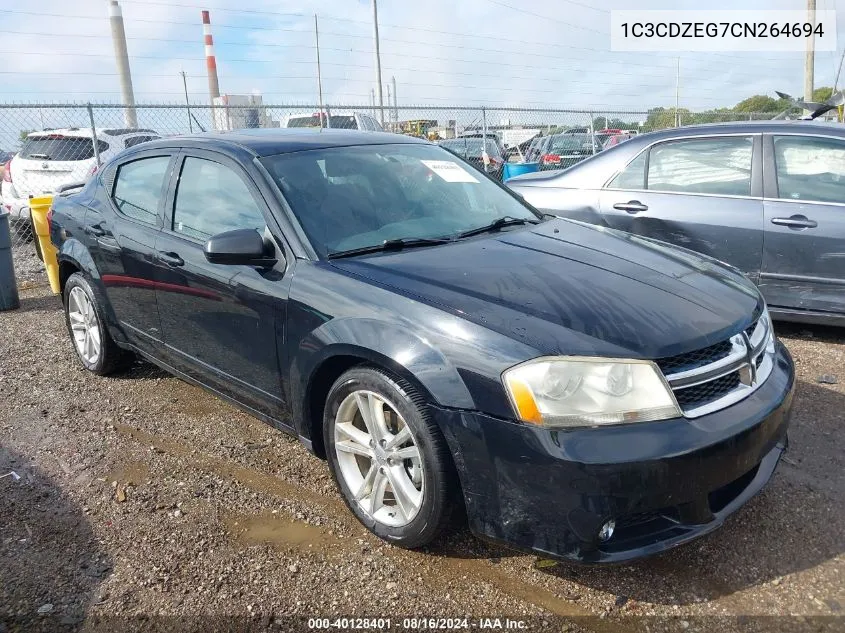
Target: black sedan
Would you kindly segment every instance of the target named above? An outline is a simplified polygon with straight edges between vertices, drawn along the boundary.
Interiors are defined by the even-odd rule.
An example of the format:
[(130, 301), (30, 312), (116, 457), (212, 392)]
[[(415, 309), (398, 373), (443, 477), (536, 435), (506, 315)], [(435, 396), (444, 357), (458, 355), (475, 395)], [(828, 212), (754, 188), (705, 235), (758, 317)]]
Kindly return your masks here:
[(523, 176), (507, 181), (511, 187), (537, 208), (553, 214), (639, 234), (700, 252), (737, 267), (758, 285), (775, 318), (793, 321), (845, 325), (845, 140), (845, 128), (838, 124), (797, 121), (767, 121), (705, 125), (673, 129), (637, 136), (561, 172)]
[(55, 198), (50, 233), (57, 248), (68, 331), (83, 367), (99, 375), (115, 371), (136, 354), (291, 434), (327, 462), (347, 506), (369, 530), (397, 546), (418, 547), (430, 542), (455, 516), (465, 514), (474, 533), (544, 554), (584, 562), (615, 562), (658, 552), (711, 531), (767, 483), (785, 447), (794, 380), (792, 360), (774, 336), (765, 302), (753, 284), (722, 264), (641, 237), (542, 215), (494, 181), (438, 146), (405, 136), (332, 130), (257, 130), (248, 132), (157, 140), (126, 151), (104, 166), (80, 193)]

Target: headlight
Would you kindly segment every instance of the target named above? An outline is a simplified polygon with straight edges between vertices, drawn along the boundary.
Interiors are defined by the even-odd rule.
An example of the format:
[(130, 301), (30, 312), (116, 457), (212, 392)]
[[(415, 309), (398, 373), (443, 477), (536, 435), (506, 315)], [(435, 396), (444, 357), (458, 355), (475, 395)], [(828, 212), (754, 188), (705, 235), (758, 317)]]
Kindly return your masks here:
[(503, 382), (517, 417), (523, 421), (557, 428), (606, 425), (659, 420), (682, 416), (672, 393), (656, 365), (650, 361), (577, 357), (550, 357), (532, 360), (509, 369), (503, 373)]
[(761, 317), (765, 324), (766, 328), (766, 352), (770, 354), (775, 354), (775, 340), (776, 340), (773, 323), (767, 306), (766, 306)]

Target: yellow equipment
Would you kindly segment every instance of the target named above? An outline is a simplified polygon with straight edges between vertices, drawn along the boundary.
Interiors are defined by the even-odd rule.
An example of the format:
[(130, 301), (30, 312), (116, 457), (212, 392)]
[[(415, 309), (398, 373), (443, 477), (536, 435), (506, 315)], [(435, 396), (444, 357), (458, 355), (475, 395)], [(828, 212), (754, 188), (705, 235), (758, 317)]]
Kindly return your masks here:
[(60, 294), (59, 271), (57, 257), (57, 250), (51, 242), (48, 215), (53, 200), (52, 196), (31, 197), (30, 202), (31, 215), (42, 257), (47, 273), (51, 289), (54, 294)]

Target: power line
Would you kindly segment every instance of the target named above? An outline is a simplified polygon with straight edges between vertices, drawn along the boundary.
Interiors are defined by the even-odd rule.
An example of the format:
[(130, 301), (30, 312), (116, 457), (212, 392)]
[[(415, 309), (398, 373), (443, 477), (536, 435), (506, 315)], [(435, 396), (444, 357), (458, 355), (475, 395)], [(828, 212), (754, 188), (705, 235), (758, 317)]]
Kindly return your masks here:
[[(578, 51), (585, 51), (607, 55), (608, 50), (581, 46), (491, 37), (499, 41), (506, 41), (518, 44), (537, 46), (551, 46)], [(310, 32), (303, 29), (277, 27), (216, 24), (215, 29), (227, 29), (288, 32), (310, 36)], [(100, 16), (92, 16), (31, 12), (0, 9), (0, 13), (4, 13), (73, 19), (101, 20)], [(437, 42), (436, 46), (488, 53), (514, 54), (513, 50), (482, 48)], [(175, 25), (197, 26), (196, 22), (148, 19), (133, 17), (132, 22)], [(401, 44), (408, 44), (422, 46), (430, 46), (433, 42), (391, 38), (381, 38), (381, 40)], [(325, 32), (324, 35), (360, 39), (370, 39), (371, 35), (331, 32)], [(474, 36), (453, 32), (407, 27), (398, 27), (414, 30), (466, 37)], [(567, 59), (564, 58), (525, 51), (519, 51), (520, 55), (536, 56), (551, 59)], [(611, 62), (650, 67), (656, 65), (653, 61), (647, 64), (635, 64), (626, 60)], [(704, 53), (714, 56), (743, 59), (748, 60), (744, 57), (725, 55), (718, 53)], [(759, 58), (782, 63), (782, 58)], [(194, 40), (172, 40), (190, 43)], [(229, 45), (241, 45), (229, 41)], [(151, 38), (128, 38), (142, 40)], [(665, 67), (674, 67), (673, 63)], [(258, 47), (264, 44), (253, 44)], [(66, 36), (74, 36), (69, 32)], [(268, 43), (267, 46), (277, 46)]]
[(488, 0), (488, 2), (525, 14), (547, 21), (551, 21), (557, 23), (577, 29), (595, 33), (601, 35), (609, 35), (609, 32), (599, 31), (597, 30), (563, 21), (549, 16), (538, 14), (528, 10), (512, 6), (498, 0)]

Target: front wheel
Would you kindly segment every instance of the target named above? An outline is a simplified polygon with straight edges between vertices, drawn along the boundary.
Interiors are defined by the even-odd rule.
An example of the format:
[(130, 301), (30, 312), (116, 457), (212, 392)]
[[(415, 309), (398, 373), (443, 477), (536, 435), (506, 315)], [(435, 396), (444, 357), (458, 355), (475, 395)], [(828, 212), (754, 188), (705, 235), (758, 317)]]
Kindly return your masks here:
[(344, 373), (335, 383), (329, 393), (324, 413), (324, 436), (330, 468), (334, 479), (347, 505), (359, 520), (374, 534), (396, 545), (407, 548), (421, 547), (435, 538), (449, 522), (459, 498), (459, 487), (449, 451), (439, 430), (424, 408), (424, 401), (413, 387), (403, 380), (378, 369), (359, 366)]

